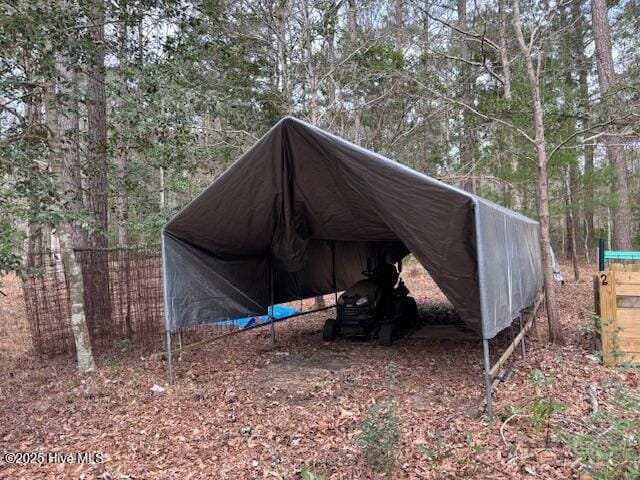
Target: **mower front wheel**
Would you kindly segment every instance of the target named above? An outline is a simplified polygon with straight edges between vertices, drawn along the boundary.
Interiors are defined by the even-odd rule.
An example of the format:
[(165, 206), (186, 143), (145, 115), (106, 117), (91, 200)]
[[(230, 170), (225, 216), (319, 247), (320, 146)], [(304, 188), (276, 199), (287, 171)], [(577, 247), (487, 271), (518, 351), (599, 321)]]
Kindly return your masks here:
[(378, 334), (379, 344), (382, 346), (391, 346), (393, 341), (394, 325), (391, 323), (383, 323), (380, 327)]
[(337, 325), (335, 319), (330, 318), (326, 320), (323, 328), (322, 337), (323, 341), (332, 341), (335, 339), (337, 331)]

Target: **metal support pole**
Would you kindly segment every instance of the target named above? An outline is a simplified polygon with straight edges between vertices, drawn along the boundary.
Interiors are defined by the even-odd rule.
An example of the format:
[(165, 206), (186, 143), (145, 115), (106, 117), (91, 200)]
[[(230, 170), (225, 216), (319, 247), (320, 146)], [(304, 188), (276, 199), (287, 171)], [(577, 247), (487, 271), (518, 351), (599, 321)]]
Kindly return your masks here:
[(335, 267), (335, 242), (331, 241), (332, 263), (332, 281), (333, 285), (332, 285), (334, 292), (334, 304), (336, 308), (336, 316), (337, 314), (338, 297), (337, 290), (337, 285)]
[(489, 351), (489, 343), (488, 339), (483, 339), (483, 350), (484, 360), (485, 378), (485, 382), (487, 402), (487, 415), (489, 420), (492, 420), (493, 416), (493, 407), (492, 388), (491, 367)]
[(599, 239), (598, 244), (598, 249), (599, 267), (599, 271), (604, 271), (605, 269), (605, 254), (606, 246), (605, 239)]
[(273, 259), (271, 256), (270, 263), (270, 305), (268, 308), (268, 313), (270, 318), (271, 324), (271, 332), (272, 346), (276, 344), (275, 320), (274, 315), (274, 282), (273, 263)]
[(178, 331), (178, 337), (179, 351), (180, 355), (179, 358), (181, 359), (183, 351), (183, 334), (182, 329), (181, 327)]
[[(526, 346), (525, 339), (526, 335), (522, 335), (521, 342), (521, 348), (522, 358), (525, 359), (526, 357)], [(520, 332), (522, 332), (524, 326), (523, 324), (523, 320), (522, 315), (519, 315), (519, 320)]]
[(167, 358), (168, 370), (168, 379), (169, 385), (173, 385), (174, 383), (173, 365), (172, 348), (172, 344), (171, 331), (166, 329)]

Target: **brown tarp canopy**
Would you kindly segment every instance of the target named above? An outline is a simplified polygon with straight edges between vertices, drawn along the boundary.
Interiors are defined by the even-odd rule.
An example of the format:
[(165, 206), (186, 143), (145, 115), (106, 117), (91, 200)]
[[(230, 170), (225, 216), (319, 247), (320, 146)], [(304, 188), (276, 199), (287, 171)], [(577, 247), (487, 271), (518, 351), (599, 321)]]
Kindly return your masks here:
[(343, 290), (362, 277), (368, 258), (377, 261), (381, 249), (400, 258), (410, 250), (430, 274), (467, 324), (486, 338), (492, 338), (533, 301), (542, 284), (538, 225), (535, 221), (469, 193), (443, 183), (294, 118), (284, 118), (165, 226), (162, 233), (166, 322), (168, 330), (220, 320), (266, 313), (273, 294), (274, 304)]

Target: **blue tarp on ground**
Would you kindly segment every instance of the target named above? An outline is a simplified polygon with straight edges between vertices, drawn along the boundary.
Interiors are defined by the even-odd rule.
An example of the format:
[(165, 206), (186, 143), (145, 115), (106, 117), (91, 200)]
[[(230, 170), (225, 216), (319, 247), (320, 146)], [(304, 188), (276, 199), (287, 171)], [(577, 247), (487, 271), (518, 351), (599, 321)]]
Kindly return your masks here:
[[(211, 323), (211, 325), (220, 326), (234, 325), (242, 329), (253, 326), (257, 324), (270, 322), (271, 318), (268, 314), (263, 316), (249, 317), (244, 317), (235, 319), (218, 321)], [(274, 319), (280, 319), (300, 312), (296, 309), (289, 307), (278, 305), (272, 307), (273, 312), (272, 312)]]

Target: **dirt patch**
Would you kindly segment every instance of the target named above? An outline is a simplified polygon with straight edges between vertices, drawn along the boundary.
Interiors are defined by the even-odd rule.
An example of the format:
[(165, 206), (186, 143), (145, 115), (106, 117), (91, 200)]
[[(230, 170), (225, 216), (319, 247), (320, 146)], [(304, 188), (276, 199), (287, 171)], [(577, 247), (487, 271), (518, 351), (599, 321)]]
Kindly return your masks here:
[(335, 372), (349, 368), (352, 362), (348, 357), (327, 355), (326, 353), (318, 353), (307, 355), (282, 351), (275, 351), (264, 367), (253, 374), (253, 383), (256, 393), (262, 394), (267, 398), (278, 400), (283, 400), (287, 399), (298, 403), (311, 400), (321, 390), (324, 383), (330, 381)]

